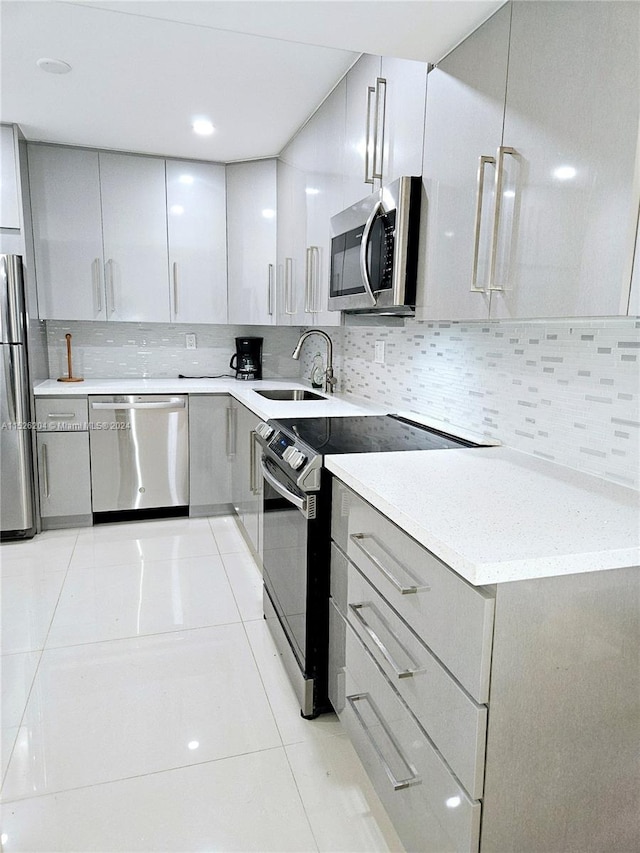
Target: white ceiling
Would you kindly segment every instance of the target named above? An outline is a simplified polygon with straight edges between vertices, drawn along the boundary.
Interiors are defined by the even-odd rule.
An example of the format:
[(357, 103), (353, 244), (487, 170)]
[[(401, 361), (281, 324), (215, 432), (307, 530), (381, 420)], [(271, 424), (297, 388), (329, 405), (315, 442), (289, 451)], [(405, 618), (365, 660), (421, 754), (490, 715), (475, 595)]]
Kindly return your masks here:
[[(502, 4), (503, 0), (354, 0), (147, 0), (121, 0), (117, 2), (55, 2), (51, 0), (0, 0), (0, 120), (19, 124), (27, 139), (227, 162), (276, 155), (362, 52), (436, 62)], [(66, 60), (73, 68), (67, 75), (46, 74), (35, 65), (40, 57)], [(217, 129), (211, 137), (196, 137), (190, 127), (195, 117), (208, 117)]]

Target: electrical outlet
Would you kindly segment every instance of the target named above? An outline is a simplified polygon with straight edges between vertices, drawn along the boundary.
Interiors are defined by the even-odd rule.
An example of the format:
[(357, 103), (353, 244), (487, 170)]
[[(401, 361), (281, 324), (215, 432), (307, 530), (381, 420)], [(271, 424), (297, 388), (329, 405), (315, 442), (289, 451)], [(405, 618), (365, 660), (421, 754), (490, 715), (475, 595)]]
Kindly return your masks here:
[(375, 341), (375, 348), (374, 363), (381, 364), (385, 363), (385, 341)]
[(186, 334), (185, 339), (186, 337), (186, 350), (195, 350), (197, 347), (196, 338), (196, 334)]

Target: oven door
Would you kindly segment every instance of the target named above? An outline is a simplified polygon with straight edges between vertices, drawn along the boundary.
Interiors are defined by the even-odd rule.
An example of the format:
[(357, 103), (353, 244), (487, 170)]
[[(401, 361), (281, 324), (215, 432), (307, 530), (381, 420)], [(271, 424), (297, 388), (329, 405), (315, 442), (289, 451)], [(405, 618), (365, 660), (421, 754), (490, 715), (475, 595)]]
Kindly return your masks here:
[(309, 515), (313, 514), (311, 508), (315, 502), (315, 496), (305, 495), (277, 465), (264, 456), (261, 464), (264, 481), (263, 552), (263, 572), (265, 589), (300, 670), (304, 673), (307, 669), (307, 603), (308, 583), (307, 560), (309, 528)]

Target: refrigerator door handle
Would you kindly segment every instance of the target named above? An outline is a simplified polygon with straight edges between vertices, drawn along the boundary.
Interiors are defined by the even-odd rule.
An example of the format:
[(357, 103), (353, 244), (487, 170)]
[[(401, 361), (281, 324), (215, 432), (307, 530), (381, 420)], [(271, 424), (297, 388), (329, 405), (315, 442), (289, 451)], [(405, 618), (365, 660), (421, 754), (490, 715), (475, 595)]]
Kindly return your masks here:
[(4, 369), (3, 374), (5, 378), (6, 386), (5, 390), (8, 407), (8, 413), (9, 419), (12, 424), (17, 422), (18, 417), (17, 412), (15, 374), (15, 367), (11, 345), (0, 345), (3, 355)]
[(1, 254), (0, 259), (0, 343), (23, 343), (25, 310), (22, 289), (22, 257), (15, 255)]

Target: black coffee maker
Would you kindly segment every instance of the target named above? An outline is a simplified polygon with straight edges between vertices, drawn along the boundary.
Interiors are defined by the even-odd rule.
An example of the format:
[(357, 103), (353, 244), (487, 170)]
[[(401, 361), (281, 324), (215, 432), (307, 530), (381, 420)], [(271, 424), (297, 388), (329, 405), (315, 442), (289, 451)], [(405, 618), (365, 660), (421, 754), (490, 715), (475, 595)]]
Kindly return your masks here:
[(263, 337), (236, 337), (236, 351), (232, 357), (229, 366), (236, 371), (235, 378), (239, 380), (260, 380), (262, 377), (262, 351)]

